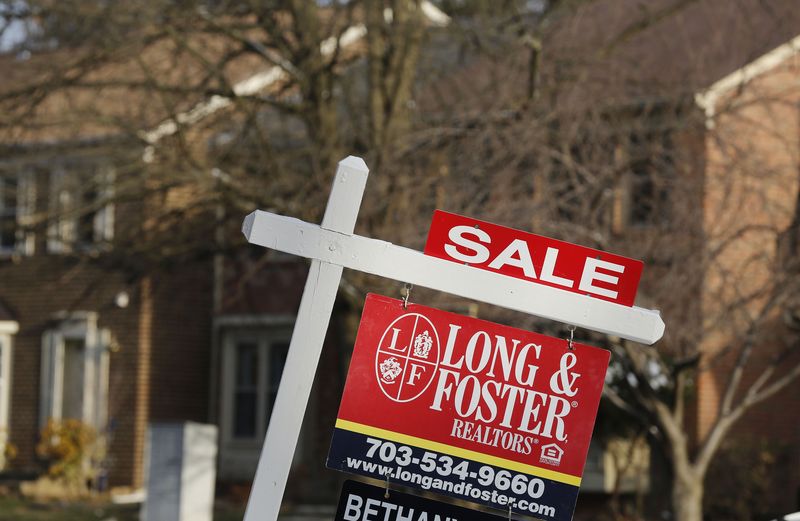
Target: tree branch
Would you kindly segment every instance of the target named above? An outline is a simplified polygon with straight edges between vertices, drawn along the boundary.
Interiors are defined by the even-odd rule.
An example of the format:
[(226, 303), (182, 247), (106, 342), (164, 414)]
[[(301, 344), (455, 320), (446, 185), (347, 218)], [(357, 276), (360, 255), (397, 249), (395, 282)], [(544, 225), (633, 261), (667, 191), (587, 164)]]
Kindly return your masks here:
[(614, 38), (599, 50), (600, 57), (606, 57), (611, 54), (614, 50), (650, 27), (676, 14), (691, 5), (698, 2), (700, 0), (677, 0), (676, 2), (653, 12), (646, 12), (644, 16), (628, 25), (623, 30), (616, 34)]

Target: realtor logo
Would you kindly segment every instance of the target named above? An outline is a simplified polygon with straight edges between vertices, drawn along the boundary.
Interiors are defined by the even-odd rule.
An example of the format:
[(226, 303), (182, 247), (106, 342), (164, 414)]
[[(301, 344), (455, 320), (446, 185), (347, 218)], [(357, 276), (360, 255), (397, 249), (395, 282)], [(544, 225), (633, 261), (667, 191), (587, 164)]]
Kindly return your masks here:
[(438, 333), (430, 319), (419, 313), (406, 313), (394, 319), (384, 331), (378, 344), (375, 357), (375, 367), (377, 379), (383, 394), (392, 401), (401, 403), (413, 401), (423, 394), (431, 384), (437, 372), (440, 350)]
[(552, 444), (542, 445), (541, 450), (540, 462), (541, 462), (556, 466), (559, 466), (564, 452), (564, 450), (555, 443), (550, 443)]

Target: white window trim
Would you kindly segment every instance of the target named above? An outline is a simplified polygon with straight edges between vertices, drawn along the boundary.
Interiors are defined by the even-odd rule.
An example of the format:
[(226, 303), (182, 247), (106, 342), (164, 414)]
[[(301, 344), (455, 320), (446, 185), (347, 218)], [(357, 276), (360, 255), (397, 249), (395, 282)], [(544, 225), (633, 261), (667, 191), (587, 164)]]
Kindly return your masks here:
[[(102, 248), (109, 242), (113, 240), (115, 223), (115, 206), (112, 202), (115, 190), (116, 172), (112, 166), (102, 162), (92, 162), (98, 169), (97, 175), (101, 175), (105, 177), (101, 190), (96, 196), (106, 203), (96, 210), (93, 219), (93, 238), (91, 243), (78, 242), (77, 234), (78, 222), (78, 217), (74, 209), (68, 208), (76, 203), (69, 198), (74, 198), (75, 194), (62, 191), (62, 186), (66, 177), (76, 173), (71, 171), (62, 164), (54, 164), (50, 173), (49, 201), (48, 206), (52, 216), (47, 228), (47, 252), (52, 253), (67, 253), (75, 251), (95, 251)], [(59, 215), (62, 211), (66, 211), (66, 215)]]
[(296, 320), (296, 315), (286, 314), (229, 314), (214, 318), (212, 323), (213, 333), (211, 364), (211, 372), (212, 376), (210, 390), (209, 416), (212, 421), (220, 423), (221, 387), (222, 374), (218, 369), (222, 367), (222, 346), (224, 335), (230, 328), (257, 327), (269, 328), (276, 327), (285, 327), (292, 328)]
[(97, 328), (97, 312), (82, 312), (59, 316), (57, 325), (44, 333), (42, 342), (39, 427), (44, 426), (49, 419), (62, 420), (63, 403), (64, 353), (66, 339), (84, 339), (84, 357), (82, 415), (81, 421), (100, 431), (106, 427), (108, 418), (109, 359), (110, 331)]
[(11, 377), (12, 373), (11, 368), (13, 344), (13, 336), (18, 330), (18, 323), (14, 321), (0, 321), (0, 365), (0, 379), (2, 379), (2, 386), (0, 386), (0, 469), (5, 468), (6, 463), (5, 456), (5, 447), (9, 437), (10, 403), (10, 391), (12, 384)]
[[(221, 430), (221, 440), (228, 445), (245, 447), (254, 446), (260, 450), (269, 420), (266, 416), (266, 400), (268, 395), (269, 353), (274, 343), (289, 343), (291, 336), (291, 329), (246, 329), (238, 330), (234, 329), (225, 332), (223, 339), (222, 368), (223, 372)], [(258, 381), (256, 411), (256, 428), (254, 436), (250, 439), (233, 437), (233, 429), (234, 399), (236, 371), (235, 346), (240, 341), (251, 341), (256, 344), (259, 352), (258, 365)]]
[[(218, 359), (221, 365), (219, 392), (219, 400), (220, 466), (227, 469), (231, 466), (229, 461), (240, 459), (246, 454), (251, 453), (254, 463), (253, 470), (263, 443), (269, 419), (266, 415), (266, 400), (268, 396), (267, 381), (269, 369), (269, 362), (264, 363), (264, 356), (268, 356), (273, 343), (290, 343), (294, 317), (286, 315), (238, 315), (221, 317), (214, 324), (218, 329), (220, 350)], [(233, 434), (234, 397), (236, 370), (235, 345), (242, 340), (251, 340), (259, 346), (259, 378), (256, 409), (256, 431), (254, 437), (249, 439), (235, 438)], [(300, 464), (305, 444), (301, 436), (296, 449), (292, 464), (293, 468)]]
[(59, 207), (66, 201), (55, 201), (63, 196), (59, 192), (59, 187), (63, 180), (65, 173), (61, 165), (54, 165), (49, 174), (49, 192), (47, 200), (48, 202), (48, 213), (52, 216), (48, 222), (47, 231), (47, 250), (51, 253), (62, 253), (66, 251), (66, 243), (62, 240), (63, 236), (71, 234), (71, 230), (67, 229), (68, 222), (57, 215)]
[(251, 327), (256, 328), (270, 328), (285, 327), (292, 328), (296, 320), (296, 315), (286, 314), (232, 314), (214, 318), (214, 328), (219, 331), (224, 329), (231, 328)]

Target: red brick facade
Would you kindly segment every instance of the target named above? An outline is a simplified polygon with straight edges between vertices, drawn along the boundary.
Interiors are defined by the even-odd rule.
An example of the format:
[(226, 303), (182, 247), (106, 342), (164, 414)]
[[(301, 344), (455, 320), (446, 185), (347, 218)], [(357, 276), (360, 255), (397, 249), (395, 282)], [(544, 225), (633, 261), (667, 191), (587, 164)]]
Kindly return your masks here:
[[(112, 484), (142, 485), (142, 452), (147, 421), (184, 420), (204, 421), (207, 416), (210, 331), (210, 281), (208, 265), (185, 269), (180, 273), (153, 275), (130, 285), (121, 274), (108, 271), (93, 262), (63, 256), (35, 255), (18, 261), (5, 260), (0, 263), (0, 286), (4, 298), (19, 324), (19, 332), (13, 338), (10, 426), (10, 441), (18, 447), (19, 453), (12, 466), (23, 469), (41, 469), (34, 450), (39, 434), (40, 380), (43, 335), (59, 313), (75, 311), (97, 312), (99, 327), (110, 329), (114, 344), (110, 357), (108, 413), (110, 432), (110, 480)], [(130, 301), (126, 308), (116, 307), (114, 299), (119, 292), (129, 293)]]
[[(716, 100), (705, 142), (704, 232), (709, 250), (725, 247), (725, 253), (715, 258), (702, 287), (702, 315), (707, 324), (722, 318), (730, 327), (715, 327), (716, 335), (703, 339), (704, 365), (708, 370), (699, 372), (695, 406), (689, 423), (695, 427), (691, 433), (702, 440), (718, 417), (726, 386), (733, 372), (735, 353), (726, 353), (726, 348), (741, 342), (750, 316), (727, 314), (724, 307), (745, 295), (754, 295), (780, 276), (783, 235), (791, 223), (797, 199), (800, 162), (800, 68), (796, 52), (777, 65), (725, 92)], [(752, 409), (736, 424), (728, 441), (755, 445), (762, 442), (772, 446), (782, 459), (775, 462), (776, 471), (782, 475), (780, 488), (771, 500), (774, 507), (786, 512), (798, 509), (800, 491), (800, 380)], [(788, 330), (779, 306), (765, 316), (735, 400), (741, 400), (745, 392), (778, 352), (795, 340), (797, 333)], [(781, 364), (769, 381), (773, 381), (800, 362), (800, 353), (795, 353)], [(744, 311), (756, 316), (765, 304), (764, 298), (754, 298)]]

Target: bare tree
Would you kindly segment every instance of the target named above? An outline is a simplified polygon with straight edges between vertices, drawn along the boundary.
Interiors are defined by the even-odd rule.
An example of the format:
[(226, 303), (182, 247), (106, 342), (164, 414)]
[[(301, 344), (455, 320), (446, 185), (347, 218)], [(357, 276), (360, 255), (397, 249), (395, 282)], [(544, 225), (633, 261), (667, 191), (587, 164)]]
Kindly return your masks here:
[[(418, 247), (432, 210), (438, 207), (639, 258), (647, 263), (640, 303), (662, 309), (669, 328), (656, 350), (608, 338), (594, 338), (611, 349), (622, 376), (605, 390), (609, 401), (643, 424), (671, 463), (673, 515), (681, 521), (700, 521), (707, 468), (726, 437), (748, 412), (789, 386), (800, 376), (796, 338), (798, 205), (795, 142), (781, 136), (782, 120), (796, 93), (748, 87), (718, 103), (713, 117), (696, 104), (695, 95), (708, 86), (709, 70), (726, 61), (693, 41), (669, 38), (670, 32), (693, 23), (717, 29), (699, 40), (726, 44), (726, 30), (717, 20), (763, 20), (739, 41), (754, 44), (738, 58), (738, 67), (780, 43), (792, 29), (791, 2), (741, 6), (704, 0), (661, 0), (651, 3), (560, 0), (533, 2), (441, 2), (452, 18), (430, 15), (431, 3), (410, 0), (345, 2), (179, 2), (152, 0), (136, 6), (80, 2), (28, 2), (43, 30), (19, 78), (0, 89), (0, 121), (5, 142), (92, 136), (133, 147), (134, 154), (118, 157), (125, 179), (113, 197), (150, 205), (148, 222), (117, 241), (115, 263), (206, 255), (237, 245), (225, 239), (209, 241), (215, 230), (196, 227), (210, 213), (231, 230), (256, 206), (312, 220), (319, 218), (335, 161), (348, 153), (364, 155), (376, 170), (359, 225), (372, 235)], [(687, 425), (696, 390), (712, 380), (719, 382), (719, 401), (703, 425)], [(343, 293), (357, 297), (380, 281), (348, 273)], [(550, 327), (532, 319), (490, 310), (488, 315), (527, 327)], [(41, 214), (29, 226), (44, 226), (50, 216)], [(760, 140), (742, 139), (758, 132)]]
[[(620, 58), (614, 52), (628, 41), (637, 46), (653, 45), (643, 37), (658, 30), (676, 16), (701, 15), (690, 10), (692, 2), (661, 3), (664, 7), (625, 24), (592, 51), (564, 39), (564, 35), (579, 38), (570, 28), (592, 29), (566, 19), (558, 29), (547, 31), (544, 17), (534, 46), (515, 41), (516, 51), (481, 62), (479, 69), (492, 83), (471, 85), (469, 110), (441, 110), (437, 127), (424, 129), (410, 147), (411, 153), (434, 149), (445, 155), (447, 167), (461, 175), (440, 179), (445, 206), (466, 213), (644, 259), (647, 267), (641, 303), (662, 309), (668, 326), (666, 338), (654, 350), (615, 339), (596, 339), (610, 347), (623, 376), (606, 388), (606, 397), (634, 420), (643, 422), (671, 464), (673, 514), (676, 519), (694, 521), (702, 518), (704, 481), (709, 465), (723, 443), (748, 412), (797, 382), (800, 375), (795, 308), (799, 292), (795, 248), (798, 149), (794, 131), (782, 130), (796, 110), (798, 91), (787, 87), (791, 73), (774, 72), (773, 80), (748, 79), (717, 102), (715, 115), (694, 99), (709, 84), (691, 83), (688, 68), (674, 85), (666, 75), (647, 77), (648, 67), (670, 69), (651, 47), (652, 56), (641, 54)], [(443, 83), (442, 90), (464, 88), (464, 77)], [(523, 61), (526, 50), (547, 61), (543, 72), (538, 58)], [(633, 74), (624, 58), (641, 58)], [(769, 12), (748, 12), (750, 16), (764, 17), (777, 24)], [(786, 41), (799, 26), (790, 24), (783, 36)], [(530, 77), (538, 77), (535, 96), (531, 96)], [(783, 41), (756, 46), (766, 52)], [(587, 19), (600, 14), (590, 10), (581, 12)], [(704, 49), (686, 49), (702, 56)]]
[[(6, 56), (6, 69), (20, 72), (2, 88), (4, 144), (19, 146), (57, 141), (76, 144), (123, 143), (135, 152), (117, 158), (117, 168), (124, 171), (125, 183), (116, 183), (116, 200), (153, 200), (146, 242), (133, 235), (126, 242), (130, 247), (140, 244), (155, 256), (210, 250), (197, 241), (195, 215), (214, 213), (220, 205), (237, 215), (257, 205), (317, 219), (334, 165), (346, 152), (369, 155), (375, 165), (397, 134), (407, 127), (416, 66), (425, 26), (435, 24), (425, 17), (420, 1), (339, 3), (289, 2), (170, 2), (156, 0), (126, 7), (89, 2), (28, 2), (26, 16), (37, 20), (41, 30), (25, 43), (32, 55)], [(47, 214), (30, 219), (29, 226), (45, 226)]]

